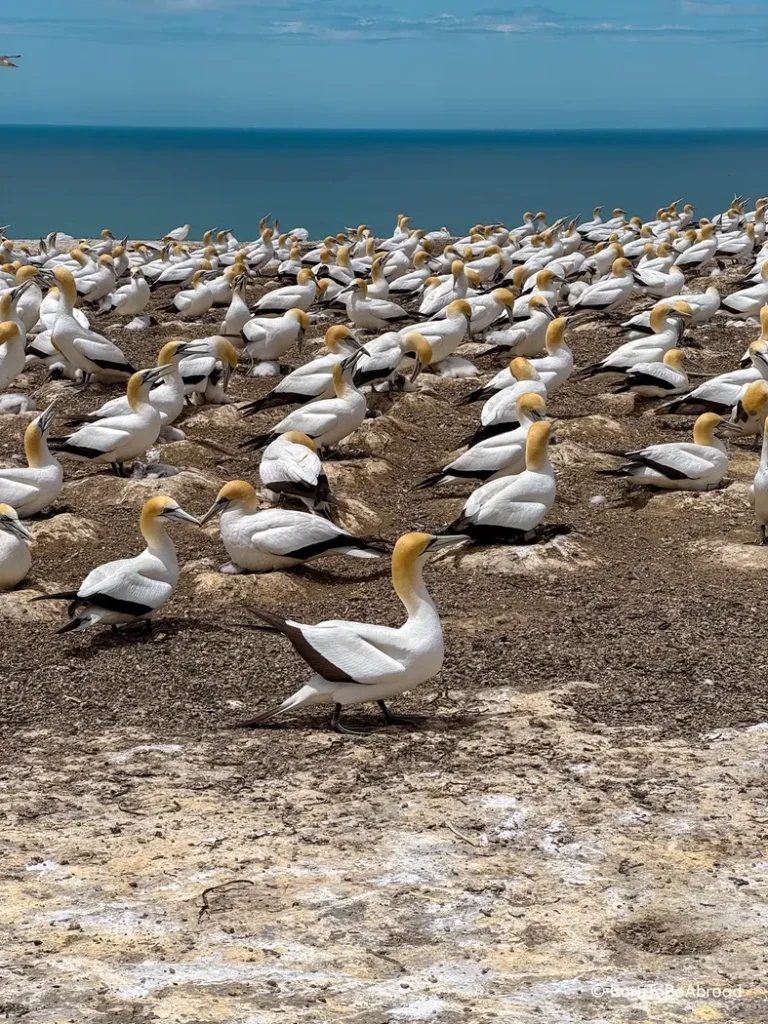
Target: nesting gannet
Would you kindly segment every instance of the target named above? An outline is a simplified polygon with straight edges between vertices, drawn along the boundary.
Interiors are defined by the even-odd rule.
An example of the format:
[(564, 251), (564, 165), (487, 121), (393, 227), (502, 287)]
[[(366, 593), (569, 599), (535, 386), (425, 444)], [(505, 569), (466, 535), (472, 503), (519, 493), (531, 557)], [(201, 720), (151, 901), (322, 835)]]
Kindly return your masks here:
[(232, 370), (238, 365), (239, 357), (237, 350), (226, 338), (218, 336), (207, 339), (200, 339), (195, 342), (194, 352), (184, 357), (179, 366), (184, 386), (185, 396), (195, 404), (226, 404), (230, 401), (226, 394)]
[(86, 275), (78, 275), (76, 281), (77, 290), (84, 302), (94, 304), (98, 303), (108, 295), (115, 288), (117, 277), (113, 257), (107, 253), (98, 257), (96, 268), (93, 273)]
[(277, 508), (260, 510), (257, 496), (252, 484), (240, 480), (229, 482), (222, 487), (213, 505), (202, 518), (201, 525), (220, 514), (220, 528), (222, 541), (231, 561), (220, 568), (222, 572), (231, 574), (279, 571), (328, 555), (349, 555), (362, 558), (379, 558), (385, 547), (379, 542), (354, 536), (324, 518), (304, 512)]
[(674, 348), (665, 353), (661, 362), (657, 361), (636, 363), (625, 371), (625, 379), (613, 390), (617, 393), (633, 392), (644, 397), (663, 397), (682, 393), (689, 387), (688, 378), (682, 366), (686, 354), (680, 349)]
[(619, 346), (604, 359), (579, 371), (578, 380), (606, 373), (624, 373), (638, 363), (656, 362), (662, 359), (666, 353), (678, 345), (686, 325), (691, 319), (690, 307), (681, 301), (675, 307), (659, 303), (650, 313), (649, 321), (653, 333), (625, 343)]
[(242, 336), (245, 341), (245, 353), (253, 364), (249, 372), (253, 376), (274, 376), (280, 373), (279, 358), (295, 345), (300, 349), (304, 335), (309, 326), (309, 319), (306, 313), (298, 308), (288, 309), (281, 317), (263, 317), (250, 319), (242, 329)]
[(26, 575), (31, 565), (31, 557), (28, 546), (30, 535), (26, 526), (21, 522), (15, 509), (6, 503), (0, 503), (0, 589), (7, 590), (17, 585)]
[(59, 295), (59, 304), (51, 329), (51, 342), (73, 369), (83, 371), (86, 383), (92, 374), (111, 379), (125, 379), (135, 371), (119, 347), (97, 333), (82, 327), (74, 315), (74, 306), (77, 295), (73, 277), (66, 268), (58, 267), (53, 272)]
[(707, 412), (698, 417), (694, 425), (693, 442), (676, 442), (649, 446), (642, 450), (623, 453), (610, 452), (629, 461), (617, 469), (599, 470), (600, 475), (623, 477), (659, 488), (702, 491), (716, 488), (724, 477), (728, 467), (728, 458), (723, 444), (715, 435), (715, 431), (722, 423), (721, 417), (715, 413)]
[(578, 311), (589, 310), (609, 312), (619, 307), (631, 298), (634, 287), (634, 281), (631, 262), (622, 256), (613, 262), (610, 276), (601, 280), (587, 288), (582, 294), (573, 307)]
[(425, 291), (418, 311), (420, 315), (431, 316), (455, 301), (465, 299), (469, 291), (469, 282), (466, 275), (464, 264), (461, 260), (455, 259), (450, 263), (450, 276), (431, 290)]
[(542, 419), (546, 410), (544, 399), (539, 395), (530, 392), (519, 396), (515, 407), (520, 426), (481, 441), (448, 464), (439, 472), (426, 478), (417, 484), (414, 489), (423, 489), (457, 480), (476, 479), (484, 482), (498, 477), (517, 474), (525, 468), (525, 449), (528, 430), (532, 424)]
[(0, 501), (13, 507), (22, 519), (42, 511), (54, 502), (60, 493), (63, 479), (63, 469), (48, 449), (47, 436), (53, 420), (54, 401), (27, 426), (24, 437), (24, 444), (27, 466), (16, 466), (0, 469)]
[(33, 600), (67, 600), (69, 620), (57, 633), (80, 630), (95, 625), (115, 626), (144, 620), (148, 631), (152, 630), (151, 619), (174, 593), (179, 580), (179, 567), (175, 547), (165, 528), (167, 521), (201, 524), (168, 496), (154, 496), (144, 503), (140, 519), (140, 529), (147, 546), (139, 555), (106, 563), (90, 572), (77, 591), (41, 595)]
[(116, 475), (125, 476), (124, 464), (144, 454), (157, 440), (162, 424), (161, 413), (150, 403), (149, 394), (154, 384), (172, 370), (171, 364), (167, 363), (157, 367), (141, 371), (133, 375), (128, 382), (127, 393), (129, 412), (123, 415), (111, 416), (86, 423), (70, 436), (50, 440), (50, 447), (62, 456), (79, 461), (110, 464)]
[(360, 345), (346, 326), (335, 325), (326, 332), (325, 342), (326, 352), (290, 373), (271, 391), (265, 396), (239, 406), (244, 416), (251, 416), (268, 409), (294, 404), (303, 404), (318, 398), (330, 397), (334, 394), (333, 371), (336, 366), (359, 349)]
[[(440, 370), (440, 364), (448, 360), (454, 350), (465, 340), (469, 327), (469, 321), (472, 314), (472, 309), (466, 300), (453, 300), (445, 310), (445, 319), (439, 320), (430, 320), (419, 325), (419, 332), (429, 344), (433, 352), (433, 365)], [(401, 329), (401, 334), (410, 333), (412, 328)]]
[(362, 355), (358, 362), (353, 379), (356, 386), (361, 387), (365, 385), (380, 383), (391, 380), (406, 355), (414, 355), (417, 360), (416, 371), (410, 379), (414, 380), (420, 370), (430, 365), (434, 358), (433, 350), (424, 337), (416, 331), (409, 332), (389, 332), (366, 343), (366, 353)]
[(685, 283), (685, 276), (681, 268), (673, 264), (666, 270), (645, 269), (641, 272), (637, 271), (634, 274), (634, 280), (643, 290), (646, 295), (658, 298), (668, 298), (679, 295)]
[(385, 702), (431, 679), (439, 672), (444, 660), (444, 645), (440, 617), (423, 583), (422, 566), (432, 552), (465, 539), (451, 536), (436, 537), (421, 533), (410, 533), (399, 538), (392, 555), (392, 579), (394, 588), (408, 615), (405, 624), (398, 628), (351, 621), (333, 620), (310, 625), (295, 622), (260, 608), (251, 608), (258, 617), (286, 636), (314, 673), (309, 682), (279, 705), (257, 716), (249, 725), (267, 721), (288, 710), (320, 704), (333, 704), (332, 729), (343, 732), (357, 732), (339, 724), (342, 708), (358, 702), (377, 701), (388, 725), (405, 721), (391, 714)]
[(289, 413), (270, 432), (253, 437), (240, 446), (255, 449), (262, 448), (282, 434), (291, 431), (298, 431), (310, 437), (319, 450), (336, 445), (358, 428), (365, 418), (367, 406), (365, 397), (353, 383), (354, 370), (362, 350), (358, 350), (334, 367), (332, 372), (334, 397), (311, 402)]
[(5, 390), (23, 370), (25, 365), (25, 336), (17, 322), (11, 321), (0, 323), (0, 391)]
[(361, 279), (357, 278), (339, 294), (348, 294), (347, 307), (348, 316), (354, 325), (363, 330), (379, 330), (391, 323), (409, 318), (410, 314), (398, 304), (385, 300), (368, 297), (368, 287), (366, 282)]
[(518, 321), (514, 325), (487, 333), (485, 339), (491, 346), (482, 354), (509, 353), (516, 356), (530, 357), (538, 353), (544, 346), (548, 326), (555, 319), (544, 295), (534, 294), (528, 300), (529, 315), (527, 319)]
[(463, 534), (475, 541), (495, 543), (519, 543), (533, 539), (536, 530), (552, 506), (556, 496), (556, 486), (554, 474), (548, 455), (551, 427), (550, 423), (542, 421), (530, 425), (526, 438), (525, 469), (517, 475), (498, 477), (478, 487), (467, 500), (460, 516), (445, 529), (447, 533)]
[(426, 281), (432, 272), (429, 263), (430, 255), (425, 251), (416, 252), (413, 262), (413, 269), (389, 284), (389, 292), (401, 295), (416, 295), (422, 290)]
[[(768, 343), (762, 340), (758, 340), (750, 345), (748, 351), (752, 365), (746, 368), (730, 371), (706, 381), (685, 395), (658, 407), (655, 412), (665, 414), (694, 415), (709, 411), (725, 415), (735, 407), (746, 385), (761, 379), (768, 379)], [(766, 309), (766, 320), (768, 323), (768, 309)]]
[(742, 319), (746, 319), (759, 315), (762, 308), (768, 304), (768, 260), (760, 267), (760, 280), (749, 287), (738, 290), (722, 298), (721, 305), (723, 310)]
[(753, 224), (745, 223), (743, 232), (733, 235), (719, 237), (716, 253), (717, 260), (729, 259), (735, 262), (744, 262), (750, 258), (755, 248), (755, 228)]
[[(684, 302), (690, 309), (691, 317), (689, 326), (694, 327), (704, 323), (711, 319), (720, 307), (721, 299), (719, 291), (715, 285), (708, 287), (704, 293), (689, 293), (682, 296), (672, 304), (677, 309), (677, 302)], [(635, 315), (622, 323), (618, 333), (629, 341), (636, 340), (655, 333), (649, 322), (654, 306)], [(685, 305), (679, 308), (685, 311)]]
[[(15, 284), (23, 289), (16, 297), (16, 316), (20, 322), (23, 329), (26, 333), (31, 332), (37, 325), (40, 315), (40, 309), (42, 301), (42, 292), (37, 282), (38, 270), (32, 266), (22, 266), (16, 271)], [(7, 316), (1, 319), (7, 320), (12, 318)]]
[(315, 444), (307, 435), (297, 431), (290, 431), (280, 436), (264, 449), (259, 467), (259, 475), (270, 499), (276, 502), (283, 496), (292, 497), (301, 501), (310, 512), (327, 509), (329, 492), (328, 481)]
[(151, 295), (149, 286), (141, 266), (136, 266), (130, 272), (131, 281), (113, 291), (103, 299), (100, 308), (101, 315), (110, 311), (122, 316), (136, 316), (142, 314), (148, 305)]
[(191, 280), (189, 289), (180, 291), (175, 295), (172, 304), (183, 317), (192, 318), (201, 316), (211, 308), (213, 297), (203, 277), (206, 267), (194, 272)]
[(696, 242), (676, 257), (675, 264), (680, 267), (691, 270), (700, 270), (712, 261), (717, 251), (718, 241), (713, 232), (712, 224), (706, 223), (701, 228)]
[[(546, 339), (547, 356), (530, 361), (548, 394), (557, 389), (571, 375), (573, 368), (573, 354), (564, 341), (564, 334), (566, 326), (566, 318), (561, 317), (552, 321), (547, 328)], [(517, 362), (513, 359), (509, 366), (500, 371), (482, 387), (472, 392), (460, 400), (457, 404), (462, 405), (485, 400), (504, 389), (512, 387), (518, 382), (511, 365)]]
[(297, 308), (306, 312), (318, 296), (319, 288), (318, 283), (309, 268), (303, 268), (298, 274), (296, 283), (267, 292), (252, 308), (253, 312), (260, 314), (276, 313), (281, 314), (293, 308)]
[(462, 443), (472, 446), (485, 439), (510, 430), (519, 425), (517, 410), (518, 399), (525, 394), (534, 393), (546, 400), (548, 391), (531, 362), (521, 357), (516, 357), (510, 363), (509, 369), (516, 382), (492, 395), (485, 403), (481, 411), (481, 424), (472, 436)]

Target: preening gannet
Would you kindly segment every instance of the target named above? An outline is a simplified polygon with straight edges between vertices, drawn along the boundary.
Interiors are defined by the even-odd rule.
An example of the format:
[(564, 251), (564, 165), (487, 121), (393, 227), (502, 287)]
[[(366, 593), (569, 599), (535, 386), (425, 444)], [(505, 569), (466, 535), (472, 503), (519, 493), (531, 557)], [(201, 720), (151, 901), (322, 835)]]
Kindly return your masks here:
[(422, 533), (409, 533), (398, 539), (392, 558), (392, 584), (407, 613), (406, 623), (399, 628), (333, 619), (313, 625), (298, 623), (261, 608), (250, 607), (256, 615), (274, 629), (284, 634), (314, 673), (308, 683), (277, 707), (264, 712), (247, 724), (252, 725), (267, 721), (291, 709), (320, 704), (333, 704), (332, 728), (337, 731), (356, 732), (340, 724), (340, 715), (343, 707), (376, 700), (388, 724), (406, 721), (390, 713), (385, 702), (431, 679), (439, 672), (444, 660), (444, 645), (440, 617), (423, 583), (422, 568), (428, 556), (436, 550), (461, 542), (464, 538), (448, 536), (438, 537)]
[(715, 436), (715, 432), (722, 422), (721, 417), (715, 413), (707, 412), (698, 417), (694, 426), (693, 443), (677, 442), (655, 445), (633, 452), (610, 452), (629, 462), (616, 469), (598, 471), (601, 475), (627, 478), (659, 488), (702, 491), (716, 488), (724, 477), (728, 467), (728, 457), (721, 441)]
[(666, 353), (679, 344), (686, 325), (691, 319), (691, 309), (683, 301), (673, 307), (665, 304), (658, 304), (650, 313), (650, 324), (652, 333), (622, 344), (601, 361), (581, 369), (577, 378), (582, 379), (606, 373), (625, 373), (639, 363), (657, 362), (662, 359)]
[(527, 434), (531, 425), (543, 418), (546, 410), (544, 399), (540, 395), (529, 392), (518, 398), (515, 409), (520, 426), (481, 441), (448, 464), (439, 472), (422, 480), (414, 489), (422, 489), (457, 480), (474, 479), (484, 482), (502, 476), (513, 475), (525, 469), (525, 454)]
[(26, 526), (21, 522), (15, 509), (8, 504), (0, 503), (0, 589), (7, 590), (17, 585), (26, 575), (31, 565), (31, 557), (28, 546), (30, 535)]
[(514, 356), (530, 357), (536, 355), (544, 346), (548, 326), (555, 317), (548, 304), (545, 296), (537, 293), (528, 298), (528, 308), (529, 314), (527, 319), (516, 321), (513, 325), (488, 333), (484, 339), (491, 345), (483, 354), (508, 353)]
[(56, 632), (61, 633), (80, 630), (95, 625), (117, 625), (145, 620), (148, 633), (152, 630), (151, 619), (174, 593), (179, 579), (179, 567), (175, 547), (165, 528), (165, 522), (174, 521), (200, 525), (199, 521), (182, 509), (173, 498), (165, 496), (154, 496), (144, 503), (140, 519), (140, 530), (147, 545), (144, 551), (135, 557), (116, 560), (97, 567), (84, 580), (77, 591), (41, 595), (33, 600), (67, 600), (69, 621)]
[(367, 406), (366, 399), (353, 383), (353, 378), (355, 366), (362, 352), (358, 350), (334, 367), (332, 372), (334, 396), (309, 403), (289, 413), (270, 432), (253, 437), (239, 446), (254, 449), (262, 448), (282, 434), (295, 430), (305, 434), (312, 439), (318, 449), (330, 447), (337, 444), (358, 428), (365, 418)]
[(543, 421), (530, 424), (526, 439), (525, 469), (517, 475), (498, 477), (478, 487), (467, 500), (460, 516), (445, 529), (448, 534), (463, 534), (475, 541), (493, 543), (520, 543), (532, 540), (538, 527), (554, 503), (556, 492), (555, 476), (548, 455), (551, 427), (550, 423)]
[(389, 332), (366, 343), (366, 353), (362, 355), (356, 368), (353, 380), (357, 387), (391, 380), (406, 355), (414, 355), (417, 361), (415, 371), (410, 379), (414, 380), (420, 370), (430, 365), (434, 358), (433, 350), (424, 337), (417, 332)]
[(195, 342), (194, 354), (185, 355), (178, 367), (184, 383), (185, 395), (196, 404), (227, 404), (229, 400), (226, 393), (232, 371), (238, 365), (239, 357), (237, 350), (226, 338), (218, 336), (207, 339), (200, 339)]
[(546, 401), (547, 395), (546, 387), (531, 362), (521, 357), (517, 357), (509, 363), (509, 371), (515, 379), (515, 383), (491, 395), (485, 403), (481, 411), (481, 424), (471, 437), (462, 442), (471, 446), (494, 435), (507, 432), (520, 424), (517, 414), (517, 401), (523, 395), (530, 393), (537, 394)]
[(48, 450), (47, 435), (53, 420), (54, 401), (27, 426), (24, 437), (24, 444), (27, 466), (0, 468), (0, 502), (13, 506), (20, 518), (26, 518), (43, 510), (53, 503), (60, 493), (63, 477), (62, 467)]
[(220, 568), (223, 573), (231, 573), (280, 571), (326, 555), (349, 555), (362, 558), (378, 558), (385, 548), (381, 543), (370, 539), (356, 537), (324, 518), (304, 512), (278, 508), (260, 510), (257, 495), (251, 484), (238, 480), (224, 484), (212, 506), (202, 518), (202, 526), (217, 515), (221, 515), (220, 526), (222, 541), (231, 561)]
[(333, 378), (334, 368), (345, 359), (360, 349), (360, 345), (348, 328), (342, 325), (335, 325), (327, 330), (325, 340), (326, 352), (288, 374), (275, 388), (262, 398), (243, 404), (240, 408), (244, 416), (251, 416), (268, 409), (294, 404), (303, 404), (318, 398), (332, 397), (334, 393)]
[(111, 416), (83, 424), (76, 432), (66, 437), (51, 439), (50, 447), (60, 455), (79, 461), (111, 464), (114, 474), (121, 476), (125, 475), (124, 464), (143, 455), (157, 440), (162, 424), (161, 414), (149, 401), (150, 389), (163, 377), (172, 371), (172, 364), (166, 363), (158, 367), (141, 371), (133, 375), (128, 382), (127, 393), (129, 411), (123, 415)]
[(297, 431), (291, 431), (280, 436), (264, 449), (259, 466), (259, 475), (271, 500), (278, 501), (281, 496), (293, 497), (301, 501), (311, 511), (327, 509), (329, 492), (328, 481), (315, 444), (308, 436)]
[[(564, 316), (550, 322), (546, 334), (546, 344), (547, 356), (529, 361), (548, 394), (556, 390), (570, 375), (573, 369), (573, 355), (569, 347), (565, 344), (564, 337), (567, 322)], [(517, 360), (512, 360), (509, 366), (500, 371), (483, 387), (472, 392), (456, 403), (462, 405), (489, 398), (502, 390), (513, 387), (519, 382), (513, 371), (512, 364)]]

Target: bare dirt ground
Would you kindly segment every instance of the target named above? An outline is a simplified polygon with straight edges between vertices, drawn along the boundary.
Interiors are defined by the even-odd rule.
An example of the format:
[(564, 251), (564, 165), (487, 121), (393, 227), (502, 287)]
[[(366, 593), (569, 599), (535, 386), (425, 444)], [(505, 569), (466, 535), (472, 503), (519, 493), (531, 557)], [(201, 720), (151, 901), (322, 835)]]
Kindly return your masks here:
[[(243, 628), (252, 600), (308, 621), (334, 616), (397, 623), (403, 614), (389, 584), (387, 564), (330, 558), (286, 575), (226, 577), (217, 529), (173, 528), (184, 572), (158, 637), (93, 631), (55, 638), (63, 607), (28, 602), (35, 593), (72, 588), (97, 563), (140, 550), (136, 513), (149, 493), (171, 493), (193, 514), (202, 514), (227, 478), (257, 479), (255, 456), (238, 452), (237, 443), (277, 422), (275, 410), (244, 422), (233, 407), (190, 409), (183, 424), (189, 440), (163, 446), (161, 459), (185, 470), (167, 481), (121, 480), (73, 463), (58, 507), (33, 524), (33, 569), (18, 591), (1, 596), (2, 858), (0, 1016), (40, 1024), (59, 1021), (396, 1022), (768, 1021), (764, 991), (767, 810), (765, 796), (766, 651), (762, 601), (768, 549), (760, 549), (746, 493), (758, 459), (749, 442), (732, 444), (728, 487), (708, 494), (628, 495), (622, 484), (595, 475), (608, 461), (601, 451), (681, 436), (692, 421), (647, 415), (647, 406), (608, 393), (610, 378), (566, 385), (552, 400), (558, 443), (552, 451), (560, 493), (548, 520), (572, 531), (543, 548), (462, 550), (433, 560), (425, 574), (445, 624), (447, 656), (442, 676), (400, 703), (425, 717), (417, 731), (385, 730), (361, 740), (331, 734), (323, 710), (293, 717), (255, 732), (232, 727), (295, 688), (307, 671), (284, 640)], [(381, 417), (367, 421), (348, 444), (367, 456), (328, 463), (333, 491), (347, 503), (343, 525), (392, 539), (407, 529), (440, 527), (457, 515), (470, 484), (412, 493), (408, 488), (437, 467), (475, 425), (480, 408), (453, 405), (475, 383), (422, 376), (419, 394), (373, 399)], [(697, 331), (690, 360), (709, 375), (732, 367), (756, 331), (719, 320)], [(203, 322), (128, 333), (111, 317), (94, 321), (141, 366), (153, 362), (162, 340), (214, 334), (223, 310)], [(36, 391), (39, 405), (59, 391), (67, 413), (96, 407), (108, 391), (75, 396), (34, 370), (18, 390)], [(612, 328), (602, 323), (569, 334), (580, 365), (612, 349)], [(26, 416), (0, 416), (0, 458), (18, 455)], [(237, 401), (262, 394), (275, 382), (237, 374), (230, 389)], [(225, 453), (195, 444), (195, 438), (214, 441)], [(323, 320), (310, 333), (318, 341), (329, 321)]]

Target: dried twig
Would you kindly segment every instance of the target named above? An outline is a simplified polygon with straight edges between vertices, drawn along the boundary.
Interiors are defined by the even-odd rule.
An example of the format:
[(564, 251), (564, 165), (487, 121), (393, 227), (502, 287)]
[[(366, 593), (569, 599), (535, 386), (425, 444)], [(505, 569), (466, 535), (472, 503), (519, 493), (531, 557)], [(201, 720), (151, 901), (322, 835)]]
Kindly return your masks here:
[(202, 904), (198, 916), (198, 924), (202, 922), (203, 918), (210, 915), (213, 911), (209, 904), (208, 895), (216, 891), (223, 890), (240, 885), (252, 885), (256, 884), (251, 880), (244, 879), (240, 880), (233, 880), (210, 887), (203, 891), (201, 898)]
[(402, 963), (385, 953), (366, 947), (365, 950), (369, 954), (389, 963), (398, 968), (401, 973), (407, 973), (407, 969)]
[(446, 821), (446, 825), (450, 831), (460, 839), (474, 847), (479, 847), (480, 844), (476, 842), (469, 837), (458, 830), (450, 821)]

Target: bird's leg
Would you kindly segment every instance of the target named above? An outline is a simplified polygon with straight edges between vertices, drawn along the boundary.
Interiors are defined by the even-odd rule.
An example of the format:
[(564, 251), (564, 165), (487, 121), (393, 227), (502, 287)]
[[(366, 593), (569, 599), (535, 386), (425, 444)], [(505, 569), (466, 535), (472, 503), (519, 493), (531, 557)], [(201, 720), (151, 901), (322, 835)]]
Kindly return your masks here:
[(228, 562), (220, 567), (220, 572), (224, 574), (230, 574), (235, 575), (240, 574), (244, 574), (248, 571), (233, 562)]
[(394, 714), (387, 708), (384, 700), (378, 700), (377, 703), (381, 710), (387, 725), (393, 725), (414, 726), (418, 724), (418, 719), (414, 717)]
[(450, 697), (447, 686), (443, 688), (438, 688), (436, 695), (429, 703), (433, 705), (445, 704), (446, 705), (457, 706), (459, 702)]
[(761, 524), (760, 528), (761, 538), (760, 545), (764, 546), (768, 545), (768, 540), (766, 537), (766, 524)]
[(340, 703), (335, 704), (331, 722), (331, 728), (336, 732), (343, 734), (360, 736), (369, 734), (375, 730), (375, 728), (367, 729), (357, 729), (345, 726), (340, 723), (340, 718), (342, 707)]
[(121, 476), (120, 463), (114, 462), (110, 464), (111, 471), (114, 475), (119, 477)]

